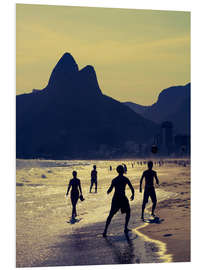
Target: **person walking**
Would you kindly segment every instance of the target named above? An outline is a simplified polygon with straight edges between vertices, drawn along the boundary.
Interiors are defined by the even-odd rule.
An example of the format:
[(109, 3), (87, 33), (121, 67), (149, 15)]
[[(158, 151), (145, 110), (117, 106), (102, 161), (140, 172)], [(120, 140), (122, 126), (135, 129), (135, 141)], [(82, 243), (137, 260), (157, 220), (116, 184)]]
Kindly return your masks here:
[(81, 186), (80, 181), (77, 177), (77, 172), (75, 171), (72, 172), (73, 177), (74, 178), (70, 180), (67, 191), (66, 196), (67, 197), (69, 193), (69, 192), (71, 188), (71, 195), (72, 211), (72, 219), (73, 219), (77, 216), (76, 207), (78, 200), (81, 195), (82, 198), (82, 190)]

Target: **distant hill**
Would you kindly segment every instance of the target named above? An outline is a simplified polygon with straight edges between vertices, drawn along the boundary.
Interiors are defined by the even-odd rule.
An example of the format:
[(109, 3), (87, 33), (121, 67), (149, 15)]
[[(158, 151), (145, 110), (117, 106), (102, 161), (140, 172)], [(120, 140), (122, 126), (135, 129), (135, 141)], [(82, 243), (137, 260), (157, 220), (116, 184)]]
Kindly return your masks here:
[(31, 93), (16, 96), (16, 147), (17, 157), (22, 158), (40, 157), (59, 158), (89, 158), (102, 157), (107, 155), (112, 156), (122, 155), (127, 142), (139, 143), (148, 142), (156, 132), (158, 125), (149, 120), (147, 120), (123, 104), (110, 97), (103, 95), (99, 86), (94, 68), (91, 66), (87, 66), (80, 70), (74, 59), (69, 53), (65, 53), (54, 67), (47, 85), (43, 90), (35, 90)]
[(166, 117), (167, 120), (172, 122), (174, 125), (174, 127), (176, 134), (185, 134), (190, 135), (190, 98), (185, 98), (179, 106), (177, 110), (171, 114)]
[(190, 134), (190, 90), (191, 86), (189, 82), (186, 86), (174, 86), (163, 90), (159, 95), (157, 102), (150, 106), (144, 106), (131, 102), (125, 102), (125, 104), (133, 110), (138, 113), (145, 118), (150, 120), (159, 124), (164, 121), (169, 121), (173, 122), (174, 128), (175, 133), (183, 133)]

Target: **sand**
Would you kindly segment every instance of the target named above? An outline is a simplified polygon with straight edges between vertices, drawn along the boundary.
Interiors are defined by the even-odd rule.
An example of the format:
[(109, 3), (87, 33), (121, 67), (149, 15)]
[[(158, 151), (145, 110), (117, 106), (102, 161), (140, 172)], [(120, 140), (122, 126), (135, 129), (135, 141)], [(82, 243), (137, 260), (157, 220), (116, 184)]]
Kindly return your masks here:
[[(170, 167), (167, 169), (165, 169), (165, 175), (160, 177), (161, 189), (173, 192), (179, 195), (174, 198), (170, 198), (170, 199), (159, 202), (157, 206), (156, 213), (160, 218), (165, 220), (160, 224), (151, 224), (139, 230), (141, 232), (151, 238), (166, 243), (167, 253), (172, 255), (172, 262), (190, 262), (190, 195), (190, 168), (188, 167), (179, 166), (178, 170), (174, 167)], [(149, 207), (149, 211), (151, 210)]]
[[(158, 205), (156, 213), (162, 221), (160, 224), (152, 224), (144, 223), (140, 220), (142, 195), (139, 191), (139, 181), (142, 171), (146, 169), (146, 164), (131, 166), (131, 161), (91, 161), (87, 162), (75, 161), (71, 162), (53, 161), (49, 162), (41, 161), (25, 161), (25, 165), (21, 162), (17, 169), (17, 190), (16, 257), (17, 267), (55, 266), (82, 265), (150, 263), (185, 261), (190, 261), (190, 166), (184, 167), (174, 163), (168, 163), (160, 167), (156, 164), (154, 168), (158, 174), (161, 186), (157, 190)], [(130, 202), (132, 211), (129, 226), (132, 230), (129, 234), (128, 240), (123, 231), (125, 216), (118, 213), (113, 219), (108, 231), (107, 239), (103, 238), (102, 234), (113, 194), (107, 196), (106, 191), (110, 184), (112, 178), (116, 175), (115, 170), (116, 166), (123, 162), (129, 167), (127, 175), (135, 188), (135, 200)], [(69, 199), (64, 198), (67, 186), (67, 182), (73, 169), (77, 170), (82, 183), (85, 201), (78, 204), (78, 222), (74, 224), (69, 223), (71, 208)], [(89, 194), (89, 176), (92, 166), (96, 162), (100, 176), (98, 194)], [(113, 165), (113, 172), (108, 172), (109, 164)], [(130, 192), (128, 188), (126, 196), (130, 197)], [(146, 218), (149, 218), (149, 213), (146, 213)], [(144, 224), (145, 228), (139, 229)], [(152, 207), (150, 202), (148, 206)]]

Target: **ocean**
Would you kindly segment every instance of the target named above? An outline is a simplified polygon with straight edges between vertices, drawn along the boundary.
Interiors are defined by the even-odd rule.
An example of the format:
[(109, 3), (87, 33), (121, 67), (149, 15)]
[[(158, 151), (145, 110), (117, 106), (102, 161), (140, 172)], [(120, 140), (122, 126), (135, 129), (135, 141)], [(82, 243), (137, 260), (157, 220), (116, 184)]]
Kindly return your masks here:
[[(142, 171), (146, 169), (146, 165), (139, 165), (136, 160), (115, 160), (111, 161), (99, 160), (101, 161), (89, 160), (16, 160), (16, 263), (17, 267), (45, 266), (50, 264), (50, 257), (53, 265), (64, 265), (64, 260), (60, 262), (60, 248), (55, 247), (61, 243), (62, 236), (66, 235), (70, 236), (85, 229), (91, 228), (92, 232), (95, 224), (104, 224), (109, 213), (113, 192), (107, 196), (106, 192), (111, 183), (112, 179), (117, 176), (116, 168), (119, 164), (126, 163), (128, 170), (126, 175), (130, 180), (135, 189), (135, 200), (129, 202), (135, 216), (131, 215), (129, 227), (135, 228), (141, 225), (140, 217), (142, 196), (139, 192), (138, 186)], [(65, 197), (69, 181), (72, 177), (72, 170), (77, 170), (77, 178), (80, 178), (84, 198), (84, 202), (78, 201), (77, 208), (78, 215), (74, 224), (72, 224), (71, 219), (72, 205), (71, 207), (70, 196)], [(156, 252), (151, 252), (152, 247), (152, 243), (148, 243), (141, 237), (132, 233), (131, 237), (136, 243), (136, 253), (131, 263), (154, 262), (162, 262)], [(94, 194), (94, 186), (91, 194), (89, 193), (90, 181), (90, 175), (93, 165), (97, 165), (98, 177), (98, 192)], [(123, 246), (124, 239), (120, 235), (116, 229), (113, 233), (113, 227), (116, 221), (116, 218), (109, 227), (109, 234), (115, 242), (120, 240)], [(175, 195), (157, 188), (157, 194), (158, 200), (163, 200)], [(72, 261), (70, 257), (66, 265), (81, 265), (79, 261)], [(95, 236), (98, 241), (103, 241), (100, 232), (96, 231)], [(131, 193), (128, 187), (125, 194), (130, 198)], [(111, 258), (110, 263), (120, 263), (117, 261)], [(92, 261), (86, 260), (84, 264), (92, 264)], [(123, 222), (120, 226), (121, 231), (123, 230), (124, 216)], [(110, 172), (110, 164), (113, 168)], [(104, 263), (108, 262), (105, 257)], [(102, 258), (99, 262), (102, 264)], [(156, 249), (153, 244), (154, 251)]]

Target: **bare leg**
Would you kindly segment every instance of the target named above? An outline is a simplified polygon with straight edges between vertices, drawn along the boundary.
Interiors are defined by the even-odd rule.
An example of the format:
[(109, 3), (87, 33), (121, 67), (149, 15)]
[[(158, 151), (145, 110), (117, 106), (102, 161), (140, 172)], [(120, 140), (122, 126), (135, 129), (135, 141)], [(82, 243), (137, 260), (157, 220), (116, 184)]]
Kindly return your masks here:
[(144, 220), (144, 215), (145, 205), (147, 204), (143, 203), (142, 206), (142, 208), (141, 219)]
[(95, 193), (97, 193), (97, 180), (95, 183)]
[(76, 204), (74, 202), (72, 212), (72, 218), (75, 218), (77, 216), (76, 209)]
[(105, 228), (103, 233), (103, 237), (106, 237), (108, 227), (110, 224), (113, 217), (115, 213), (111, 213), (111, 211), (106, 221), (106, 223)]
[(73, 205), (72, 212), (72, 218), (76, 217), (75, 216), (75, 210)]
[(75, 206), (75, 218), (77, 216), (76, 205)]
[(73, 197), (72, 199), (71, 197), (72, 207), (72, 218), (75, 218), (77, 216), (76, 207), (78, 199), (78, 197)]
[(128, 225), (130, 218), (130, 211), (126, 213), (125, 223), (125, 227), (124, 232), (127, 233), (129, 231), (128, 226)]
[(90, 194), (93, 186), (93, 182), (91, 180), (90, 191), (89, 190)]
[(155, 216), (154, 212), (156, 207), (156, 202), (154, 202), (152, 206), (152, 214), (151, 212), (152, 216)]

